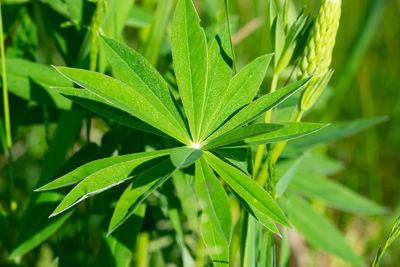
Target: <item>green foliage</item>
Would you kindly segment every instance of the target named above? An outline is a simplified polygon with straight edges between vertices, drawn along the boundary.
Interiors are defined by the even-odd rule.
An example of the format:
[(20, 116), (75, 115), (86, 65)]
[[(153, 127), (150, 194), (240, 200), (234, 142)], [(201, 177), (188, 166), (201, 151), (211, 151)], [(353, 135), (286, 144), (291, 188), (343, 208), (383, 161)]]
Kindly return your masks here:
[[(2, 3), (5, 26), (1, 31), (2, 40), (2, 90), (10, 95), (10, 105), (4, 100), (5, 117), (0, 117), (0, 141), (9, 154), (6, 167), (1, 173), (11, 179), (0, 182), (0, 228), (0, 265), (99, 266), (263, 266), (288, 266), (299, 251), (290, 248), (292, 241), (288, 227), (298, 232), (311, 245), (307, 250), (322, 250), (357, 266), (363, 263), (333, 222), (348, 222), (351, 213), (382, 216), (389, 210), (348, 187), (351, 181), (340, 182), (334, 178), (346, 168), (342, 160), (335, 159), (325, 149), (327, 144), (352, 135), (386, 120), (382, 117), (334, 123), (301, 122), (304, 110), (309, 110), (332, 78), (333, 71), (328, 71), (339, 19), (340, 1), (324, 1), (315, 21), (310, 24), (304, 10), (298, 13), (293, 1), (253, 1), (248, 13), (256, 16), (247, 18), (238, 1), (144, 0), (117, 0), (11, 1)], [(396, 225), (387, 243), (379, 252), (374, 262), (375, 266), (399, 232)], [(7, 133), (2, 126), (10, 109), (10, 124), (6, 122)], [(324, 67), (324, 75), (317, 75), (316, 65)], [(242, 51), (247, 42), (246, 38), (253, 40), (250, 48)], [(327, 97), (322, 95), (318, 108), (326, 103)], [(302, 71), (308, 74), (299, 79), (294, 75)], [(283, 117), (293, 111), (290, 121)], [(326, 113), (335, 108), (328, 106)]]

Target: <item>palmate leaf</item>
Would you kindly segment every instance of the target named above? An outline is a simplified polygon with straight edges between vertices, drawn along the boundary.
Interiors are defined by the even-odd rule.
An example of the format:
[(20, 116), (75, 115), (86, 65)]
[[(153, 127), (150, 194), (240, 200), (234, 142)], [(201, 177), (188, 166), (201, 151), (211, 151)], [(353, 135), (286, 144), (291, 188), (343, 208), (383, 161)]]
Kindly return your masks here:
[(204, 241), (208, 249), (208, 252), (213, 261), (215, 266), (227, 266), (229, 259), (229, 246), (231, 231), (231, 218), (229, 201), (224, 189), (215, 175), (204, 159), (202, 159), (196, 162), (195, 177), (195, 187), (198, 200), (202, 211), (201, 224), (201, 230)]
[(69, 87), (58, 87), (54, 89), (69, 99), (83, 107), (88, 109), (104, 117), (112, 120), (118, 123), (135, 129), (154, 134), (168, 138), (172, 138), (171, 137), (157, 129), (144, 122), (140, 120), (128, 113), (119, 109), (115, 106), (94, 94), (89, 91), (84, 89), (80, 89)]
[(288, 194), (287, 196), (280, 198), (279, 202), (287, 213), (289, 218), (296, 230), (300, 232), (308, 242), (317, 247), (342, 258), (345, 260), (357, 265), (362, 265), (362, 260), (353, 251), (345, 240), (343, 236), (333, 223), (329, 221), (326, 217), (314, 210), (311, 205), (299, 197), (293, 194)]
[(219, 100), (218, 106), (213, 113), (207, 116), (204, 129), (201, 140), (203, 140), (207, 137), (223, 124), (232, 114), (251, 102), (255, 96), (263, 80), (271, 59), (272, 55), (265, 55), (260, 57), (259, 57), (250, 63), (236, 75), (232, 79), (227, 89)]
[(108, 232), (109, 234), (116, 230), (122, 224), (134, 213), (137, 208), (149, 195), (166, 181), (173, 173), (176, 169), (170, 160), (171, 159), (167, 159), (149, 169), (137, 177), (126, 189), (118, 201), (112, 216), (111, 221), (109, 225)]
[(57, 70), (65, 76), (80, 86), (86, 89), (100, 97), (114, 106), (137, 117), (156, 128), (184, 143), (188, 143), (189, 142), (186, 131), (185, 133), (183, 129), (178, 129), (168, 115), (170, 113), (160, 103), (160, 99), (156, 98), (153, 93), (145, 92), (137, 88), (130, 87), (124, 83), (108, 76), (94, 72), (85, 70), (62, 67), (57, 67)]
[(253, 180), (242, 172), (231, 165), (223, 161), (209, 152), (205, 152), (204, 157), (210, 165), (221, 177), (240, 197), (244, 199), (251, 208), (256, 210), (261, 213), (264, 214), (282, 225), (290, 227), (289, 222), (279, 207), (270, 195), (260, 186)]
[(195, 143), (199, 142), (200, 126), (205, 106), (205, 102), (208, 61), (206, 37), (203, 28), (199, 25), (200, 20), (191, 0), (179, 0), (175, 10), (172, 29), (172, 51), (175, 74), (180, 94), (186, 114), (188, 119), (192, 137)]

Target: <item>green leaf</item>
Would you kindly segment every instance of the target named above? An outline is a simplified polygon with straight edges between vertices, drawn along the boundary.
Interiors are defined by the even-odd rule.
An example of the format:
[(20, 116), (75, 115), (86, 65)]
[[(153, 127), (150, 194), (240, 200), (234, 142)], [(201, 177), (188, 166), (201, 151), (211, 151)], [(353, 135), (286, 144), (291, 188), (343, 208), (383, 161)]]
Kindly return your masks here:
[(307, 137), (291, 142), (291, 147), (298, 149), (303, 149), (315, 146), (315, 145), (322, 144), (335, 141), (339, 139), (351, 136), (357, 133), (370, 127), (386, 121), (388, 120), (388, 117), (377, 117), (369, 119), (361, 119), (353, 121), (348, 122), (336, 123), (332, 124), (318, 132), (318, 133), (311, 136)]
[(201, 228), (203, 239), (208, 249), (210, 255), (213, 261), (216, 266), (225, 266), (229, 260), (229, 245), (231, 230), (231, 216), (228, 198), (224, 189), (215, 175), (204, 159), (202, 159), (196, 162), (195, 177), (195, 182), (196, 194), (202, 211)]
[(362, 261), (353, 251), (337, 228), (324, 216), (314, 210), (311, 205), (302, 199), (292, 194), (280, 198), (279, 202), (287, 213), (289, 218), (293, 225), (304, 237), (308, 242), (317, 247), (324, 250), (329, 253), (336, 255), (354, 264), (362, 265)]
[(202, 159), (196, 162), (195, 179), (195, 188), (198, 200), (203, 212), (214, 227), (225, 239), (226, 243), (228, 243), (230, 239), (231, 223), (230, 207), (227, 195), (223, 187), (205, 160)]
[(400, 216), (396, 221), (392, 228), (392, 230), (385, 243), (384, 246), (380, 247), (376, 255), (372, 264), (372, 267), (378, 267), (380, 266), (380, 262), (386, 251), (389, 247), (396, 239), (400, 237)]
[(10, 92), (26, 100), (34, 101), (40, 104), (50, 105), (67, 110), (71, 108), (71, 102), (58, 94), (54, 90), (48, 89), (52, 86), (72, 86), (71, 82), (64, 79), (58, 75), (56, 71), (50, 67), (23, 59), (6, 59), (7, 76), (8, 88)]
[(186, 174), (181, 171), (176, 171), (172, 176), (172, 180), (183, 211), (187, 218), (189, 223), (189, 227), (192, 231), (197, 229), (198, 216), (197, 213), (198, 213), (197, 209), (192, 208), (197, 205), (197, 201), (194, 189), (192, 185), (193, 183), (193, 176)]
[(253, 137), (248, 138), (242, 141), (228, 145), (227, 147), (245, 147), (256, 146), (261, 144), (265, 144), (278, 142), (288, 140), (305, 136), (313, 133), (321, 129), (326, 126), (326, 124), (314, 123), (306, 123), (290, 122), (285, 123), (286, 127), (264, 134)]
[(175, 168), (171, 161), (168, 159), (151, 168), (146, 171), (137, 177), (126, 189), (118, 201), (112, 216), (110, 224), (108, 229), (108, 233), (110, 234), (126, 221), (135, 211), (140, 204), (154, 191), (166, 181), (172, 174), (175, 170)]
[(301, 172), (296, 174), (291, 185), (291, 189), (295, 190), (309, 198), (315, 199), (313, 198), (319, 199), (328, 204), (338, 209), (354, 213), (371, 214), (381, 214), (385, 212), (385, 208), (374, 202), (362, 196), (340, 184), (332, 180), (327, 179), (317, 175), (313, 175), (307, 172)]
[[(25, 254), (40, 244), (55, 233), (63, 224), (68, 219), (72, 213), (66, 213), (58, 217), (49, 219), (48, 216), (55, 206), (55, 202), (59, 202), (64, 195), (54, 192), (41, 192), (43, 193), (33, 195), (23, 216), (20, 231), (17, 236), (17, 240), (14, 249), (11, 253), (10, 258), (15, 259)], [(65, 161), (65, 157), (67, 152), (74, 142), (77, 135), (81, 127), (83, 115), (77, 111), (71, 110), (63, 112), (57, 124), (58, 126), (55, 134), (53, 138), (48, 152), (42, 165), (42, 169), (38, 184), (43, 184), (47, 182), (56, 175), (63, 165)]]
[(233, 54), (231, 48), (229, 30), (227, 24), (223, 23), (221, 29), (211, 42), (208, 52), (208, 70), (207, 85), (205, 103), (204, 115), (202, 119), (201, 129), (200, 131), (202, 135), (205, 130), (205, 127), (209, 119), (215, 112), (218, 107), (219, 102), (222, 98), (227, 89), (232, 76)]
[(244, 125), (252, 121), (277, 105), (284, 101), (295, 93), (303, 87), (311, 78), (311, 77), (298, 81), (287, 86), (272, 93), (265, 95), (246, 106), (242, 109), (209, 137), (208, 139), (215, 138), (231, 130)]
[(130, 266), (132, 261), (132, 256), (133, 252), (132, 249), (135, 245), (137, 238), (138, 234), (142, 228), (146, 210), (146, 204), (141, 204), (134, 213), (125, 224), (112, 234), (110, 235), (102, 234), (102, 243), (99, 254), (97, 258), (96, 265), (99, 266), (108, 266), (123, 267)]
[(236, 193), (236, 196), (244, 207), (246, 211), (254, 217), (259, 223), (272, 232), (278, 235), (279, 236), (281, 236), (279, 231), (274, 222), (271, 218), (262, 213), (255, 208), (248, 205), (248, 203), (238, 195)]
[(179, 148), (171, 149), (170, 153), (170, 157), (172, 162), (177, 169), (182, 169), (190, 166), (199, 159), (200, 159), (203, 153), (202, 151), (194, 148), (182, 147)]
[(90, 110), (104, 117), (112, 120), (120, 124), (136, 129), (168, 138), (171, 138), (168, 135), (140, 120), (126, 112), (119, 109), (115, 106), (94, 94), (89, 91), (84, 89), (79, 89), (70, 87), (64, 87), (62, 88), (58, 87), (54, 89), (72, 101), (80, 105), (85, 108)]
[(260, 186), (256, 182), (239, 170), (231, 165), (225, 162), (208, 152), (204, 154), (206, 160), (211, 166), (241, 198), (246, 201), (248, 205), (252, 208), (274, 220), (282, 225), (290, 227), (289, 222), (279, 207), (270, 195)]
[(285, 127), (285, 125), (275, 124), (254, 124), (233, 130), (218, 137), (212, 140), (203, 147), (204, 150), (208, 150), (238, 142), (244, 139), (260, 135), (263, 135), (270, 132), (276, 131)]
[(126, 26), (133, 27), (141, 28), (142, 27), (147, 27), (151, 25), (152, 21), (152, 15), (147, 12), (140, 7), (141, 6), (134, 5), (131, 9), (129, 15), (129, 16), (126, 22)]
[(188, 119), (192, 137), (195, 142), (199, 141), (199, 133), (202, 117), (204, 113), (205, 103), (207, 75), (207, 48), (206, 37), (203, 29), (200, 25), (200, 20), (193, 4), (191, 0), (179, 0), (175, 10), (173, 21), (172, 38), (172, 51), (174, 67), (178, 87), (185, 111)]
[(86, 164), (47, 184), (37, 189), (36, 191), (40, 191), (51, 190), (63, 187), (72, 185), (78, 183), (94, 174), (101, 172), (110, 167), (123, 163), (129, 163), (131, 160), (134, 164), (137, 162), (143, 160), (148, 160), (163, 156), (168, 155), (169, 150), (158, 150), (160, 151), (145, 152), (119, 156), (101, 159), (90, 162)]
[(203, 140), (211, 134), (225, 122), (235, 112), (242, 108), (251, 102), (255, 96), (263, 80), (270, 61), (272, 56), (273, 55), (266, 55), (259, 57), (249, 64), (236, 75), (231, 80), (227, 90), (224, 93), (219, 100), (218, 106), (214, 112), (215, 113), (208, 115), (203, 134), (201, 139)]
[[(177, 107), (177, 104), (173, 98), (166, 82), (161, 76), (151, 65), (147, 60), (135, 51), (107, 37), (101, 36), (102, 43), (108, 60), (113, 69), (116, 73), (120, 80), (129, 86), (140, 95), (146, 98), (148, 102), (150, 102), (152, 106), (157, 107), (157, 112), (164, 115), (162, 116), (170, 122), (172, 126), (177, 128), (173, 131), (187, 139), (189, 138), (184, 121)], [(164, 121), (162, 125), (167, 124)]]
[(168, 112), (163, 109), (158, 100), (153, 94), (144, 94), (144, 92), (135, 88), (130, 87), (124, 83), (103, 74), (85, 70), (62, 67), (57, 67), (58, 70), (66, 77), (72, 80), (77, 84), (95, 94), (116, 107), (137, 117), (143, 121), (164, 132), (184, 143), (189, 143), (185, 133), (181, 132), (169, 119)]
[(51, 217), (61, 213), (87, 198), (93, 195), (97, 194), (106, 190), (138, 175), (143, 172), (152, 159), (156, 159), (160, 156), (156, 154), (157, 155), (146, 155), (126, 161), (113, 164), (107, 167), (103, 167), (97, 171), (89, 175), (71, 190), (50, 216)]
[(292, 181), (300, 165), (303, 162), (304, 156), (303, 154), (302, 156), (298, 157), (286, 172), (281, 176), (279, 174), (279, 177), (281, 177), (278, 181), (276, 185), (276, 193), (277, 197), (281, 197), (286, 190), (289, 185)]
[(151, 64), (156, 65), (160, 54), (160, 50), (165, 39), (170, 20), (171, 15), (175, 6), (175, 1), (158, 1), (156, 9), (153, 13), (153, 17), (151, 23), (150, 29), (143, 29), (144, 36), (145, 40), (144, 44), (140, 46), (140, 50), (139, 51)]

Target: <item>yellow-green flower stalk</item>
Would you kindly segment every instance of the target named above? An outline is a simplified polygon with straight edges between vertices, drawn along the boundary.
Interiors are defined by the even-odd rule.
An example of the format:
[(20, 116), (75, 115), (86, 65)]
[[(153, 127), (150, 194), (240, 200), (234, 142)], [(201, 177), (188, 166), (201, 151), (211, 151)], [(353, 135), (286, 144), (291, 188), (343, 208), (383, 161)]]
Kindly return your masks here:
[(335, 43), (337, 32), (339, 25), (341, 10), (341, 0), (324, 0), (322, 4), (318, 15), (314, 23), (310, 33), (307, 45), (305, 48), (303, 57), (300, 66), (300, 71), (302, 78), (315, 75), (314, 79), (307, 85), (304, 91), (298, 107), (300, 114), (311, 107), (328, 83), (332, 73), (329, 69), (332, 59), (332, 54)]
[[(313, 105), (328, 83), (332, 75), (333, 71), (329, 69), (332, 59), (332, 55), (341, 14), (341, 0), (324, 0), (321, 5), (318, 15), (312, 26), (300, 65), (300, 75), (302, 79), (310, 76), (314, 76), (306, 86), (304, 90), (299, 103), (292, 117), (292, 121), (300, 122), (303, 113)], [(275, 163), (287, 142), (279, 142), (273, 149), (271, 153), (271, 159)], [(267, 175), (267, 170), (268, 166), (264, 166), (260, 172), (260, 176)], [(265, 180), (265, 178), (259, 177), (260, 181)]]

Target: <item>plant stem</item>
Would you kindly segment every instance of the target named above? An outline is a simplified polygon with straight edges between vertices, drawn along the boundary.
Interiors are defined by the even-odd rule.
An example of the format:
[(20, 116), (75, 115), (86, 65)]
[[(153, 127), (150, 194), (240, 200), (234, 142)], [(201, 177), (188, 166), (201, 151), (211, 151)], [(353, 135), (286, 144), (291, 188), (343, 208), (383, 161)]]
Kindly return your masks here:
[(12, 141), (11, 128), (9, 107), (8, 90), (7, 84), (6, 69), (5, 49), (4, 44), (4, 37), (3, 28), (1, 2), (0, 3), (0, 51), (2, 71), (2, 87), (4, 111), (5, 132), (6, 136), (6, 155), (8, 160), (9, 180), (10, 199), (10, 203), (11, 210), (13, 210), (14, 188), (13, 163), (12, 150)]
[(97, 32), (100, 26), (101, 21), (101, 17), (103, 2), (103, 0), (97, 0), (97, 4), (95, 16), (93, 23), (92, 30), (91, 42), (90, 53), (90, 70), (95, 70), (97, 66), (98, 48), (98, 39)]
[[(259, 145), (256, 154), (253, 169), (253, 177), (257, 177), (257, 175), (261, 165), (264, 153), (265, 147), (265, 145)], [(270, 93), (274, 92), (276, 89), (279, 76), (278, 74), (274, 74), (272, 78)], [(270, 121), (271, 114), (271, 110), (270, 110), (266, 112), (264, 120), (264, 123), (269, 123)]]
[(231, 26), (230, 23), (229, 9), (229, 5), (228, 0), (225, 0), (225, 9), (227, 22), (228, 28), (229, 37), (230, 41), (231, 51), (232, 49), (233, 65), (233, 69), (234, 73), (238, 73), (237, 72), (236, 60), (235, 55), (232, 40)]
[(2, 68), (2, 78), (3, 96), (4, 112), (5, 126), (6, 136), (6, 140), (7, 148), (10, 150), (12, 146), (11, 129), (9, 109), (8, 91), (7, 87), (6, 68), (5, 56), (4, 39), (3, 28), (2, 19), (2, 15), (1, 2), (0, 5), (0, 52)]
[[(268, 161), (265, 161), (262, 166), (260, 171), (256, 178), (257, 182), (262, 186), (264, 186), (267, 180), (269, 173), (269, 165)], [(287, 141), (281, 141), (276, 144), (273, 148), (271, 152), (271, 160), (274, 165), (277, 161), (281, 153), (286, 145)], [(300, 122), (304, 112), (297, 107), (296, 106), (295, 110), (292, 115), (291, 120), (293, 122)]]

